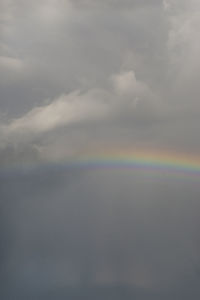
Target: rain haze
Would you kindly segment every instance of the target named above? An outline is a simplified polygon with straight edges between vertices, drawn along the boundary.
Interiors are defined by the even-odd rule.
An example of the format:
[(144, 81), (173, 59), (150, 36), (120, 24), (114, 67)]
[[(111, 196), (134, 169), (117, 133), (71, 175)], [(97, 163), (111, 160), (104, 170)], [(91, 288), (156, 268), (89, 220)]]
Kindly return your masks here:
[(200, 133), (200, 38), (200, 1), (193, 0), (0, 0), (0, 299), (5, 300), (15, 299), (24, 300), (61, 300), (65, 299), (110, 300), (169, 300), (200, 299)]

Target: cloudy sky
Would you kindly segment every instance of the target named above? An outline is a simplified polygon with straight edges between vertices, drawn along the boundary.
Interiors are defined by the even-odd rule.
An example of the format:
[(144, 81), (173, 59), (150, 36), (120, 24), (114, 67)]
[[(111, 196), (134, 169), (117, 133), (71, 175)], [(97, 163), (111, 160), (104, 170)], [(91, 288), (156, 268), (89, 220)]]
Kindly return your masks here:
[(191, 155), (200, 152), (200, 83), (200, 38), (200, 1), (194, 0), (0, 0), (0, 208), (0, 275), (2, 300), (13, 299), (12, 291), (17, 299), (66, 299), (66, 294), (69, 299), (133, 299), (133, 294), (138, 299), (197, 299), (200, 295), (200, 283), (199, 194), (199, 179), (184, 178), (162, 173), (146, 173), (142, 170), (112, 169), (97, 169), (62, 167), (65, 162), (91, 153), (117, 151), (124, 149), (149, 149), (174, 151)]

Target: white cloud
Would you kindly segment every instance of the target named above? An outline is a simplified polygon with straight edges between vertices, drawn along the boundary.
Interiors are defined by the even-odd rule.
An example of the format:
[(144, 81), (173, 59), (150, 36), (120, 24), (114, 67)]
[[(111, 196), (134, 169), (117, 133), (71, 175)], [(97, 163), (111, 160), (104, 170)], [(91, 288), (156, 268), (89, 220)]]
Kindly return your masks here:
[(115, 101), (118, 106), (119, 111), (124, 111), (132, 112), (136, 111), (139, 116), (141, 112), (141, 107), (143, 112), (147, 109), (148, 110), (151, 106), (151, 110), (156, 108), (154, 107), (159, 103), (156, 103), (157, 100), (155, 95), (145, 83), (137, 79), (134, 70), (130, 70), (128, 71), (123, 71), (119, 73), (115, 74), (111, 76), (111, 80), (113, 85), (115, 96)]
[(125, 71), (118, 74), (116, 74), (111, 77), (115, 91), (119, 94), (122, 95), (138, 95), (148, 90), (148, 89), (145, 84), (137, 80), (135, 75), (134, 71), (130, 70), (132, 71)]
[(26, 114), (20, 118), (10, 121), (9, 124), (1, 126), (1, 129), (5, 135), (9, 137), (17, 135), (18, 133), (22, 134), (39, 134), (47, 132), (61, 126), (64, 126), (69, 124), (86, 120), (89, 121), (89, 120), (100, 119), (106, 115), (108, 109), (107, 104), (102, 101), (96, 101), (100, 97), (104, 98), (105, 94), (100, 90), (92, 90), (85, 94), (81, 94), (78, 90), (72, 93), (67, 95), (63, 95), (53, 101), (47, 105), (34, 108)]
[[(159, 104), (156, 98), (145, 83), (138, 81), (133, 70), (118, 73), (111, 76), (111, 85), (107, 90), (103, 89), (91, 89), (85, 92), (75, 91), (71, 93), (62, 95), (45, 105), (35, 107), (21, 117), (6, 122), (1, 122), (0, 127), (1, 139), (0, 137), (1, 149), (5, 149), (8, 145), (17, 149), (25, 146), (30, 145), (39, 152), (40, 157), (44, 157), (43, 149), (47, 158), (52, 151), (55, 145), (41, 146), (38, 138), (42, 137), (42, 140), (48, 139), (48, 132), (53, 131), (61, 127), (68, 127), (67, 135), (69, 135), (71, 124), (77, 124), (77, 128), (82, 128), (82, 124), (94, 122), (98, 121), (100, 126), (104, 124), (104, 122), (117, 117), (117, 119), (123, 118), (127, 115), (129, 121), (131, 116), (137, 120), (145, 118), (149, 114), (150, 119), (155, 117), (155, 111), (160, 109)], [(52, 135), (53, 140), (60, 145), (61, 149), (57, 149), (55, 153), (66, 153), (66, 144), (64, 147), (58, 132)], [(84, 139), (89, 141), (90, 131), (85, 133)], [(68, 150), (73, 154), (69, 140)], [(82, 143), (82, 139), (79, 134), (79, 142)], [(70, 136), (72, 146), (74, 138)]]
[[(1, 125), (1, 129), (3, 129), (4, 133), (8, 135), (13, 135), (20, 132), (35, 134), (47, 132), (61, 126), (64, 126), (73, 123), (78, 123), (84, 121), (98, 120), (104, 118), (113, 112), (118, 110), (118, 105), (121, 101), (126, 107), (126, 97), (130, 96), (137, 100), (141, 95), (148, 97), (150, 94), (148, 87), (143, 83), (137, 80), (133, 71), (128, 71), (112, 75), (111, 77), (113, 85), (113, 89), (109, 91), (101, 89), (92, 89), (84, 93), (79, 91), (75, 91), (69, 94), (64, 94), (54, 100), (46, 105), (35, 107), (23, 116), (19, 118), (11, 120), (7, 125)], [(20, 64), (17, 60), (6, 61), (16, 67)], [(120, 111), (118, 111), (119, 115)]]

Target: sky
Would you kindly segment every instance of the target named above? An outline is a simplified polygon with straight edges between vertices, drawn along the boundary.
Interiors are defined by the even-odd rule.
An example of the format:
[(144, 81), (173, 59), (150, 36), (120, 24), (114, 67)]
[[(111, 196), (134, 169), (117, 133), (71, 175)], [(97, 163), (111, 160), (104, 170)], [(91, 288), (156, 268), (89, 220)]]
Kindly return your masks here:
[(28, 0), (0, 0), (0, 228), (0, 295), (3, 300), (16, 299), (126, 299), (198, 299), (200, 295), (200, 269), (199, 208), (200, 177), (149, 170), (121, 167), (79, 165), (75, 163), (84, 157), (96, 157), (131, 152), (176, 153), (176, 157), (183, 155), (197, 157), (200, 151), (199, 129), (200, 125), (200, 63), (199, 58), (200, 2), (196, 0)]

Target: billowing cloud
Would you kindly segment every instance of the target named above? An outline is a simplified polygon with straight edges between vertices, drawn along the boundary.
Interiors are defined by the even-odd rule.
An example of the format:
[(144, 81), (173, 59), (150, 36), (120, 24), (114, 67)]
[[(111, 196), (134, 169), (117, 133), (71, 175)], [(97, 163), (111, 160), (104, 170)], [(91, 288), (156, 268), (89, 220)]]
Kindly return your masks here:
[(96, 119), (100, 118), (106, 114), (106, 106), (103, 102), (98, 103), (96, 100), (98, 96), (98, 91), (91, 91), (90, 93), (81, 96), (79, 92), (75, 92), (71, 94), (67, 95), (63, 95), (49, 104), (42, 106), (33, 108), (32, 110), (20, 118), (13, 120), (7, 125), (2, 125), (2, 130), (5, 135), (14, 135), (20, 133), (34, 134), (38, 134), (50, 131), (58, 127), (72, 123), (90, 119)]
[(144, 93), (147, 88), (145, 85), (140, 82), (139, 83), (136, 79), (135, 73), (132, 71), (127, 71), (129, 72), (124, 72), (119, 74), (113, 75), (112, 78), (113, 84), (117, 92), (117, 93), (126, 95), (128, 94), (133, 96), (134, 94), (137, 95)]
[[(112, 75), (109, 81), (110, 85), (107, 89), (92, 89), (85, 92), (75, 91), (68, 94), (64, 94), (53, 100), (48, 100), (41, 106), (35, 107), (28, 112), (18, 118), (2, 121), (0, 125), (1, 137), (1, 151), (6, 152), (8, 147), (12, 147), (15, 152), (21, 152), (23, 147), (32, 147), (36, 150), (42, 150), (41, 143), (41, 137), (43, 142), (47, 139), (50, 133), (54, 136), (54, 140), (57, 145), (59, 138), (59, 127), (61, 132), (63, 132), (62, 128), (66, 128), (66, 136), (72, 125), (80, 126), (81, 127), (85, 124), (94, 124), (96, 121), (100, 128), (104, 122), (109, 123), (111, 119), (116, 122), (122, 118), (127, 120), (132, 118), (135, 123), (141, 122), (149, 113), (149, 121), (154, 122), (162, 109), (162, 103), (157, 102), (157, 96), (152, 93), (147, 85), (136, 79), (134, 71), (125, 71)], [(85, 131), (84, 134), (88, 141), (88, 149), (90, 145), (94, 145), (94, 141), (90, 142), (90, 132)], [(51, 148), (55, 146), (50, 144), (47, 151), (52, 153)], [(67, 142), (65, 149), (70, 148), (70, 141)]]

